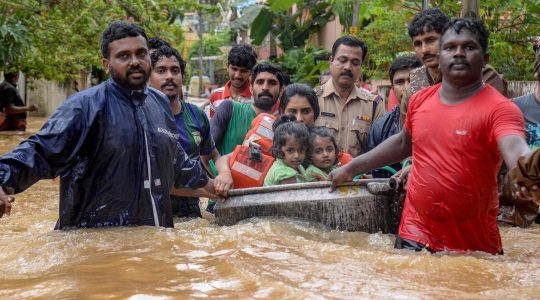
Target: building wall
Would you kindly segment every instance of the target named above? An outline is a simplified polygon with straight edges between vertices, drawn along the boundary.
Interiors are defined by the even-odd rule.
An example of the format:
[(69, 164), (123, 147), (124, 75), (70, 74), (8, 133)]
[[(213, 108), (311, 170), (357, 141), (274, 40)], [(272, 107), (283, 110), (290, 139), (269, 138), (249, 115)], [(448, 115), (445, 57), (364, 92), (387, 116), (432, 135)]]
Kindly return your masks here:
[(331, 50), (333, 44), (337, 38), (339, 38), (344, 31), (343, 26), (339, 23), (339, 19), (336, 15), (335, 19), (327, 23), (323, 29), (319, 32), (317, 37), (318, 45), (324, 49)]
[(534, 81), (509, 81), (507, 86), (508, 96), (510, 98), (512, 98), (524, 95), (535, 92), (538, 82)]
[(49, 116), (55, 111), (58, 106), (63, 103), (69, 95), (75, 92), (73, 89), (73, 84), (69, 83), (63, 83), (55, 81), (49, 81), (41, 79), (39, 80), (33, 80), (28, 82), (27, 95), (27, 100), (28, 104), (37, 104), (40, 109), (36, 112), (32, 113), (32, 115)]

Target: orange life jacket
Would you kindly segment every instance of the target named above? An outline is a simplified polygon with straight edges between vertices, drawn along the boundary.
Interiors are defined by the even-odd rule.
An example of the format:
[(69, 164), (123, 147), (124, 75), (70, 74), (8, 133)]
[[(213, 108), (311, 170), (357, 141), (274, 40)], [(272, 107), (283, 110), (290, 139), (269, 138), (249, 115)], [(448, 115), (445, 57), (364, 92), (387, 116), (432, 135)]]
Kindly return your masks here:
[(348, 163), (353, 159), (352, 155), (344, 151), (340, 150), (338, 153), (338, 157), (339, 165), (342, 166), (343, 166)]
[(266, 154), (271, 156), (272, 143), (274, 134), (272, 128), (273, 123), (277, 118), (273, 115), (265, 113), (261, 113), (253, 120), (251, 124), (251, 129), (247, 133), (244, 140), (243, 145), (248, 145), (253, 142), (254, 142), (261, 146), (262, 152)]
[(240, 145), (236, 146), (229, 160), (229, 165), (234, 183), (234, 188), (240, 188), (259, 187), (263, 186), (264, 180), (275, 159), (274, 157), (263, 152), (260, 146), (253, 143), (249, 145)]

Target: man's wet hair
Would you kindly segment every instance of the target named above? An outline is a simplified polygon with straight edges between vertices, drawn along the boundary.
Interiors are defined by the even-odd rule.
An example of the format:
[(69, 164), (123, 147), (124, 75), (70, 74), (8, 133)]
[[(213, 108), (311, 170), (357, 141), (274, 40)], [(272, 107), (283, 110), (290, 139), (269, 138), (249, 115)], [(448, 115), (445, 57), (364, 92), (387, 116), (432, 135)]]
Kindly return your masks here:
[(334, 59), (338, 48), (340, 45), (344, 45), (352, 47), (357, 47), (361, 48), (362, 52), (362, 62), (364, 62), (366, 56), (368, 51), (368, 48), (366, 44), (361, 40), (355, 37), (351, 36), (342, 36), (335, 41), (332, 47), (332, 59)]
[(317, 119), (320, 113), (320, 109), (317, 97), (314, 90), (309, 85), (297, 83), (294, 83), (286, 87), (281, 99), (279, 108), (280, 114), (284, 114), (287, 106), (289, 102), (291, 97), (298, 95), (306, 98), (310, 104), (313, 110), (314, 114), (314, 119)]
[(153, 69), (157, 63), (162, 59), (165, 57), (167, 58), (174, 57), (178, 60), (179, 63), (182, 76), (185, 74), (186, 63), (181, 56), (179, 52), (175, 49), (171, 47), (166, 46), (162, 46), (157, 49), (150, 55), (152, 66)]
[(156, 50), (164, 46), (171, 47), (172, 49), (172, 46), (167, 42), (157, 37), (153, 37), (149, 39), (148, 40), (148, 46), (149, 50)]
[(101, 48), (102, 56), (107, 59), (111, 58), (110, 57), (109, 47), (108, 49), (109, 44), (117, 40), (129, 37), (134, 37), (141, 36), (148, 42), (147, 36), (144, 30), (140, 26), (121, 21), (117, 21), (110, 24), (106, 30), (102, 33), (101, 40)]
[(439, 8), (431, 8), (422, 11), (416, 14), (413, 19), (410, 23), (408, 27), (408, 33), (411, 39), (419, 35), (429, 32), (433, 31), (442, 35), (445, 24), (450, 20)]
[(393, 82), (393, 78), (396, 72), (401, 70), (408, 69), (412, 69), (420, 67), (422, 65), (420, 61), (414, 54), (405, 54), (396, 58), (393, 62), (389, 70), (390, 81)]
[(283, 87), (284, 83), (284, 78), (282, 70), (277, 66), (264, 62), (265, 63), (260, 63), (255, 66), (252, 70), (251, 79), (252, 85), (253, 85), (258, 74), (263, 72), (267, 72), (275, 75), (280, 83), (280, 87)]
[(232, 65), (245, 68), (251, 71), (257, 63), (257, 55), (254, 48), (250, 45), (246, 44), (239, 44), (232, 47), (228, 55), (228, 65)]
[(19, 72), (17, 71), (13, 71), (9, 72), (5, 72), (4, 75), (4, 79), (9, 82), (12, 83), (17, 76), (18, 76)]
[(443, 29), (441, 36), (440, 42), (442, 45), (442, 37), (448, 30), (452, 30), (459, 34), (465, 29), (471, 32), (476, 38), (482, 49), (484, 54), (487, 53), (488, 41), (490, 33), (482, 21), (468, 19), (458, 18), (454, 18), (447, 23)]
[(274, 157), (282, 159), (285, 156), (281, 149), (286, 143), (289, 137), (293, 138), (300, 144), (305, 146), (306, 153), (306, 157), (308, 157), (310, 148), (309, 141), (309, 132), (305, 124), (296, 121), (295, 116), (291, 115), (281, 115), (273, 124), (273, 128), (274, 134), (272, 148), (272, 153)]

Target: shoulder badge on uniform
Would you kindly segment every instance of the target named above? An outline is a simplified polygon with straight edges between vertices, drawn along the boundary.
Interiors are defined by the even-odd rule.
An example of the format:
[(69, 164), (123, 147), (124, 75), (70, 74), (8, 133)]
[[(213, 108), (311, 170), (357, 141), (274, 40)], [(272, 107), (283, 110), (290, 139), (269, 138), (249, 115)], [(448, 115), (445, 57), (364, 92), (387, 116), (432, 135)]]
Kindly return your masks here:
[(319, 85), (320, 86), (316, 86), (314, 89), (315, 94), (319, 97), (320, 96), (322, 95), (323, 91), (323, 87)]

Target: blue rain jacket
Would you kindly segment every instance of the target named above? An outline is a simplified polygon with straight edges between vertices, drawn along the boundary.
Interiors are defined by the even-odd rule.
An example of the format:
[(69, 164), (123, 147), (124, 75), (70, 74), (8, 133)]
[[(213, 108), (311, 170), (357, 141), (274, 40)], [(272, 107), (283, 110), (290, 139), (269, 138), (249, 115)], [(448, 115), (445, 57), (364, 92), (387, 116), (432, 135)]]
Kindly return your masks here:
[(84, 228), (114, 226), (149, 225), (173, 227), (173, 219), (169, 192), (172, 186), (196, 188), (206, 185), (208, 179), (199, 162), (190, 160), (178, 142), (179, 134), (166, 98), (161, 92), (148, 87), (140, 91), (126, 90), (110, 79), (104, 83), (76, 94), (67, 99), (50, 118), (36, 135), (30, 137), (8, 153), (0, 157), (0, 185), (11, 192), (20, 193), (42, 178), (50, 179), (60, 175), (60, 211), (56, 229), (75, 227)]

